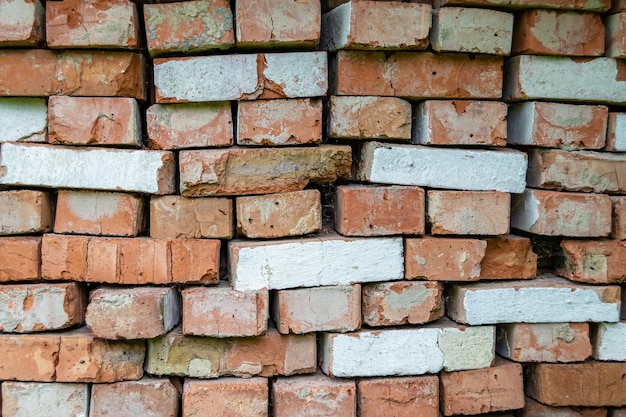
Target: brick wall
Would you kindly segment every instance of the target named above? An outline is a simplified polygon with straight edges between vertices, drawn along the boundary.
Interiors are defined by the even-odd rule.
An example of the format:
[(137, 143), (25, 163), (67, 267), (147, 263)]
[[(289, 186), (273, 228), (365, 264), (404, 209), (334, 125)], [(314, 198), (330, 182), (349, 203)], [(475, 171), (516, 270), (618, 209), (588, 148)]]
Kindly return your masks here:
[(626, 417), (626, 308), (620, 307), (626, 286), (626, 63), (626, 4), (621, 0), (446, 0), (404, 2), (351, 0), (222, 0), (146, 3), (123, 0), (0, 0), (0, 369), (2, 417), (103, 417), (296, 416), (431, 417), (461, 415), (540, 417)]

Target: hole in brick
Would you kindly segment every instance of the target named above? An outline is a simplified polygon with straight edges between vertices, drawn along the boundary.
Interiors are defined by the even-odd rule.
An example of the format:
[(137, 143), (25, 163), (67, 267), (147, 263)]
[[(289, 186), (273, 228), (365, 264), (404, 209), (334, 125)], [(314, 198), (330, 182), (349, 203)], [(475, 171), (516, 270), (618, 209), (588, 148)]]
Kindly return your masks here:
[(253, 221), (250, 217), (248, 220), (248, 221), (250, 225)]
[(471, 137), (469, 138), (473, 138), (474, 135), (472, 134), (468, 135)]
[(432, 74), (434, 76), (438, 73), (435, 71), (433, 71)]
[(270, 225), (269, 228), (272, 229), (275, 227), (272, 225)]
[(279, 202), (277, 200), (275, 203), (276, 206), (279, 206)]

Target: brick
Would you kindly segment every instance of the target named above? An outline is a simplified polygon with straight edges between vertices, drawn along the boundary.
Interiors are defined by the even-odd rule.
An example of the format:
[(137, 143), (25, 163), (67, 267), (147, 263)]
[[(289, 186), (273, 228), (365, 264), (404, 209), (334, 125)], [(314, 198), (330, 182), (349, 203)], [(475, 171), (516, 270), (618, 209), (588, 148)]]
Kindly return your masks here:
[[(603, 104), (626, 104), (626, 80), (622, 75), (626, 70), (626, 63), (619, 60), (607, 58), (581, 59), (565, 57), (526, 55), (520, 55), (508, 59), (505, 66), (505, 71), (508, 77), (505, 81), (503, 98), (510, 101), (529, 100), (541, 100), (587, 102), (599, 102)], [(553, 74), (561, 74), (555, 78)]]
[(231, 200), (226, 198), (188, 198), (172, 195), (152, 197), (150, 203), (150, 237), (155, 238), (231, 238), (233, 234), (233, 205)]
[(611, 222), (612, 206), (610, 196), (602, 194), (574, 193), (545, 190), (537, 190), (528, 188), (523, 194), (514, 195), (511, 204), (511, 227), (532, 233), (547, 236), (596, 237), (608, 236), (611, 232)]
[(25, 382), (3, 382), (2, 387), (2, 415), (9, 417), (29, 417), (38, 416), (61, 417), (87, 417), (89, 413), (89, 384), (51, 383)]
[(191, 417), (204, 414), (209, 410), (213, 415), (226, 415), (236, 417), (268, 417), (269, 401), (269, 393), (268, 380), (264, 378), (254, 378), (246, 379), (227, 377), (209, 381), (191, 380), (186, 380), (184, 385), (183, 398), (183, 410), (182, 417)]
[(334, 94), (343, 95), (392, 96), (417, 99), (422, 98), (472, 98), (476, 99), (487, 98), (499, 99), (502, 94), (502, 58), (493, 56), (479, 55), (470, 57), (466, 54), (436, 54), (428, 52), (396, 52), (338, 51), (336, 59), (336, 69)]
[(0, 47), (7, 47), (16, 46), (20, 47), (29, 46), (38, 46), (44, 43), (45, 35), (45, 10), (40, 0), (18, 0), (16, 1), (3, 1), (0, 5)]
[(624, 40), (624, 34), (626, 30), (626, 13), (621, 12), (606, 17), (604, 21), (606, 37), (605, 39), (606, 43), (606, 56), (610, 58), (622, 58), (626, 57), (626, 43)]
[(302, 190), (309, 183), (332, 182), (338, 179), (348, 179), (351, 174), (351, 147), (342, 145), (324, 145), (316, 147), (252, 148), (209, 149), (189, 151), (181, 151), (179, 155), (181, 195), (186, 196), (194, 196), (251, 194), (260, 194)]
[(301, 334), (319, 331), (350, 332), (361, 327), (361, 285), (357, 285), (331, 286), (285, 290), (276, 291), (273, 295), (273, 317), (279, 331), (284, 334), (290, 333)]
[(369, 326), (391, 326), (407, 324), (421, 324), (439, 319), (444, 316), (443, 284), (432, 282), (411, 282), (401, 281), (367, 284), (362, 287), (362, 307), (363, 323)]
[(49, 280), (68, 280), (128, 285), (147, 284), (192, 283), (214, 284), (218, 282), (219, 256), (220, 244), (219, 240), (197, 239), (176, 239), (172, 240), (141, 238), (107, 238), (45, 234), (42, 241), (42, 260), (41, 273), (43, 278)]
[(314, 233), (320, 230), (322, 226), (322, 215), (321, 198), (319, 190), (306, 190), (247, 197), (237, 197), (235, 202), (236, 208), (237, 232), (241, 235), (251, 238), (272, 238), (303, 235)]
[(595, 325), (595, 331), (593, 337), (593, 358), (602, 361), (626, 361), (626, 353), (623, 348), (623, 341), (626, 340), (626, 321), (622, 321), (617, 323), (599, 323)]
[(45, 142), (48, 122), (46, 99), (36, 98), (12, 98), (0, 97), (0, 133), (0, 142)]
[(509, 55), (511, 51), (511, 45), (513, 37), (513, 30), (514, 18), (513, 14), (499, 11), (484, 9), (456, 7), (438, 8), (433, 15), (433, 27), (430, 33), (430, 41), (435, 51), (445, 51), (475, 53), (498, 55)]
[(182, 290), (182, 310), (183, 314), (182, 325), (183, 334), (214, 337), (242, 337), (263, 335), (267, 330), (267, 323), (269, 315), (269, 295), (266, 289), (247, 291), (237, 291), (225, 286), (218, 287), (190, 287)]
[(609, 3), (611, 3), (609, 12), (612, 13), (617, 13), (621, 12), (626, 11), (626, 1), (622, 0), (615, 0), (611, 2)]
[(55, 233), (65, 233), (99, 235), (126, 236), (137, 236), (144, 226), (144, 202), (140, 196), (130, 194), (110, 192), (91, 192), (58, 190), (54, 227)]
[(321, 237), (265, 242), (233, 241), (229, 242), (230, 279), (234, 288), (239, 290), (265, 288), (272, 289), (282, 289), (334, 285), (348, 285), (353, 283), (402, 279), (404, 275), (402, 238), (370, 238), (366, 239), (348, 238), (341, 238), (335, 235)]
[[(526, 387), (526, 395), (544, 404), (554, 406), (588, 406), (593, 407), (616, 406), (626, 406), (626, 380), (621, 377), (626, 371), (626, 362), (603, 362), (589, 361), (584, 363), (564, 364), (551, 364), (543, 363), (530, 365), (527, 370)], [(572, 381), (585, 381), (583, 385)]]
[(361, 417), (412, 417), (418, 415), (424, 417), (439, 417), (439, 380), (437, 376), (423, 376), (421, 377), (406, 377), (365, 379), (357, 381), (357, 394), (360, 413)]
[(154, 4), (146, 4), (143, 9), (144, 13), (148, 51), (152, 57), (179, 53), (189, 53), (196, 54), (213, 50), (224, 50), (234, 47), (235, 41), (233, 22), (233, 15), (229, 2), (225, 0), (212, 0), (208, 1), (189, 1), (176, 3)]
[(423, 186), (437, 188), (473, 190), (490, 190), (517, 193), (524, 191), (527, 162), (525, 153), (509, 149), (485, 150), (440, 148), (410, 145), (386, 144), (374, 142), (366, 142), (360, 154), (361, 162), (356, 176), (358, 180), (379, 183)]
[(164, 336), (148, 340), (148, 355), (145, 367), (146, 372), (155, 375), (182, 375), (201, 378), (215, 378), (225, 376), (236, 376), (240, 377), (289, 375), (315, 372), (317, 362), (315, 334), (303, 335), (281, 335), (275, 330), (268, 330), (266, 335), (250, 338), (211, 338), (192, 336), (183, 336), (178, 328)]
[(591, 346), (588, 323), (516, 323), (507, 325), (498, 326), (497, 333), (496, 351), (499, 355), (517, 362), (576, 362), (583, 361), (591, 355)]
[(178, 393), (174, 385), (167, 379), (145, 378), (138, 381), (126, 381), (109, 384), (96, 384), (92, 386), (89, 413), (89, 417), (105, 417), (113, 415), (120, 417), (135, 417), (139, 415), (147, 417), (172, 417), (178, 415), (179, 406), (178, 401)]
[(550, 274), (544, 274), (533, 280), (466, 284), (454, 286), (447, 303), (446, 310), (448, 316), (455, 321), (472, 325), (503, 323), (550, 323), (573, 322), (615, 322), (619, 320), (620, 293), (618, 286), (594, 286), (577, 284)]
[(618, 240), (626, 240), (626, 197), (610, 196), (613, 207), (613, 223), (611, 237)]
[(587, 240), (583, 241), (575, 240), (561, 240), (562, 256), (561, 254), (562, 262), (556, 270), (557, 274), (564, 276), (571, 280), (595, 284), (618, 283), (623, 282), (626, 278), (625, 261), (626, 263), (626, 242), (610, 240)]
[(333, 138), (356, 139), (373, 139), (382, 140), (386, 139), (407, 140), (411, 139), (411, 127), (412, 123), (411, 116), (412, 110), (409, 102), (400, 98), (392, 97), (358, 96), (330, 96), (330, 109), (328, 119), (328, 135)]
[(335, 230), (345, 236), (381, 236), (402, 234), (419, 235), (425, 233), (425, 193), (422, 188), (413, 186), (384, 186), (354, 185), (339, 185), (335, 189), (334, 203), (335, 207)]
[(401, 50), (424, 49), (428, 46), (428, 34), (432, 24), (431, 12), (433, 7), (429, 4), (391, 2), (369, 1), (348, 1), (323, 15), (321, 44), (324, 49), (332, 51), (342, 49), (373, 50), (382, 49)]
[(605, 150), (613, 152), (621, 152), (626, 151), (626, 113), (618, 113), (612, 112), (608, 114), (608, 126)]
[(526, 396), (524, 408), (518, 411), (520, 417), (607, 417), (607, 410), (604, 408), (580, 408), (558, 407), (552, 407), (539, 403), (527, 397)]
[(118, 288), (100, 287), (90, 293), (90, 298), (85, 319), (87, 325), (96, 337), (113, 340), (124, 339), (143, 339), (157, 337), (166, 333), (179, 323), (181, 315), (180, 295), (174, 287), (148, 287)]
[(406, 253), (405, 258), (405, 278), (410, 279), (420, 278), (437, 281), (474, 281), (479, 279), (481, 262), (485, 254), (487, 244), (484, 240), (473, 239), (443, 238), (426, 236), (422, 238), (405, 238)]
[(0, 282), (17, 281), (33, 281), (40, 279), (39, 269), (41, 258), (40, 252), (41, 244), (41, 237), (2, 237), (0, 240)]
[(464, 145), (505, 146), (507, 139), (507, 107), (505, 103), (498, 102), (451, 100), (429, 100), (421, 103), (417, 106), (415, 114), (412, 137), (414, 143), (426, 145)]
[(253, 146), (272, 146), (318, 144), (322, 142), (322, 100), (304, 98), (306, 99), (283, 99), (252, 101), (243, 101), (238, 103), (237, 128), (237, 144)]
[(139, 19), (136, 6), (133, 2), (126, 0), (87, 0), (63, 0), (46, 5), (46, 34), (47, 46), (51, 48), (103, 48), (126, 49), (138, 49), (141, 45), (139, 34)]
[[(146, 114), (147, 131), (150, 147), (154, 149), (162, 149), (167, 150), (206, 147), (216, 147), (231, 146), (233, 142), (233, 124), (230, 104), (225, 102), (217, 102), (215, 103), (181, 104), (154, 104), (147, 109)], [(212, 132), (208, 136), (207, 132)]]
[[(39, 187), (97, 189), (105, 190), (163, 194), (174, 192), (174, 171), (175, 167), (174, 154), (164, 151), (65, 147), (54, 145), (5, 143), (0, 145), (0, 164), (4, 170), (0, 180), (0, 184), (11, 185), (31, 185)], [(24, 161), (37, 161), (37, 164), (29, 164)]]
[(303, 52), (223, 55), (159, 59), (154, 59), (154, 81), (157, 103), (216, 101), (239, 100), (249, 100), (259, 98), (292, 98), (324, 96), (328, 88), (328, 76), (327, 55), (325, 51)]
[(483, 259), (480, 266), (480, 278), (493, 280), (500, 279), (531, 279), (536, 277), (537, 273), (537, 256), (534, 252), (529, 238), (512, 235), (506, 235), (484, 239), (487, 245)]
[(527, 182), (529, 187), (574, 191), (602, 193), (626, 193), (626, 183), (623, 179), (626, 174), (626, 156), (622, 154), (586, 151), (570, 152), (560, 150), (532, 149), (529, 153), (529, 160)]
[(141, 147), (142, 143), (141, 130), (141, 117), (138, 102), (132, 98), (114, 97), (115, 98), (54, 96), (49, 98), (48, 109), (48, 131), (47, 138), (49, 143), (72, 145), (101, 145), (118, 146)]
[(560, 148), (567, 150), (590, 149), (600, 149), (604, 147), (606, 139), (608, 108), (604, 106), (577, 105), (557, 103), (529, 101), (510, 106), (507, 117), (508, 125), (507, 144), (526, 145), (541, 147)]
[[(626, 408), (620, 408), (618, 409), (613, 409), (609, 412), (609, 416), (612, 417), (624, 417), (622, 416), (626, 415)], [(607, 417), (604, 415), (599, 415), (599, 417)], [(596, 416), (591, 416), (594, 417)]]
[(27, 190), (7, 190), (5, 191), (0, 191), (0, 235), (24, 234), (45, 232), (51, 230), (53, 219), (53, 204), (49, 194), (41, 191)]
[(478, 414), (522, 408), (524, 404), (524, 384), (522, 376), (522, 365), (502, 359), (497, 357), (494, 365), (488, 368), (476, 370), (468, 370), (457, 372), (444, 372), (440, 375), (441, 389), (441, 409), (444, 416), (450, 416), (460, 414)]
[[(511, 197), (509, 193), (489, 191), (452, 191), (430, 190), (428, 194), (428, 205), (427, 217), (431, 227), (431, 234), (436, 235), (448, 235), (452, 234), (473, 235), (503, 235), (509, 233), (510, 225)], [(456, 208), (463, 207), (462, 211)]]
[(287, 0), (272, 0), (264, 2), (259, 2), (243, 0), (237, 0), (235, 4), (236, 16), (236, 31), (237, 47), (242, 48), (288, 47), (311, 48), (317, 46), (320, 38), (321, 24), (320, 20), (321, 8), (319, 0), (305, 0), (294, 3)]
[(333, 379), (318, 373), (314, 375), (308, 375), (289, 378), (279, 378), (272, 385), (273, 412), (275, 417), (304, 416), (316, 416), (329, 415), (340, 417), (352, 417), (357, 415), (356, 381)]
[(576, 0), (564, 2), (560, 0), (434, 0), (435, 7), (458, 5), (490, 7), (491, 6), (517, 9), (534, 8), (564, 9), (571, 10), (585, 10), (601, 12), (607, 11), (611, 6), (611, 0)]
[(83, 323), (86, 305), (86, 289), (77, 283), (62, 283), (60, 284), (26, 284), (6, 285), (0, 286), (0, 305), (3, 313), (0, 317), (0, 331), (4, 332), (25, 333), (63, 329)]
[[(579, 56), (602, 56), (604, 52), (605, 29), (600, 15), (595, 13), (535, 9), (522, 12), (516, 21), (512, 49), (513, 53)], [(579, 30), (582, 26), (586, 30)]]

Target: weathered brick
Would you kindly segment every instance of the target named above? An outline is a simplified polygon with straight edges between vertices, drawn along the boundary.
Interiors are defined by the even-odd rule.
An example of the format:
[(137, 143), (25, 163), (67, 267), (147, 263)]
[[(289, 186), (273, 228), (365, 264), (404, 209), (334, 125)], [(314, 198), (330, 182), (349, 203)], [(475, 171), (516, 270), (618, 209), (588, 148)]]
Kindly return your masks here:
[(206, 147), (216, 147), (231, 146), (233, 142), (233, 124), (230, 104), (225, 102), (217, 102), (215, 103), (183, 104), (155, 104), (149, 107), (146, 113), (147, 132), (151, 149), (167, 150)]
[(480, 283), (457, 285), (453, 286), (446, 308), (447, 315), (455, 321), (472, 325), (503, 323), (550, 323), (573, 322), (615, 322), (619, 320), (620, 290), (618, 286), (594, 286), (577, 284), (550, 274), (545, 274), (534, 280)]
[(335, 230), (339, 233), (346, 236), (379, 236), (403, 234), (425, 234), (425, 194), (423, 188), (412, 186), (380, 186), (358, 185), (340, 185), (335, 188), (334, 204), (335, 210)]
[(499, 355), (517, 362), (576, 362), (583, 361), (591, 355), (591, 346), (588, 323), (516, 323), (507, 325), (498, 326), (497, 333), (496, 351)]
[(564, 9), (571, 10), (585, 10), (601, 12), (607, 11), (611, 6), (611, 0), (574, 0), (565, 2), (561, 0), (434, 0), (434, 7), (460, 5), (489, 7), (491, 6), (517, 9), (534, 8)]
[(322, 211), (320, 194), (318, 190), (306, 190), (247, 197), (236, 197), (237, 232), (241, 235), (251, 238), (272, 238), (303, 235), (314, 233), (320, 230), (322, 226)]
[(362, 286), (362, 307), (363, 323), (369, 326), (384, 326), (410, 324), (420, 324), (436, 320), (444, 316), (443, 284), (434, 282), (411, 282), (401, 281), (399, 282), (391, 282), (367, 284)]
[(181, 151), (179, 155), (181, 195), (186, 196), (195, 196), (246, 194), (259, 194), (301, 190), (310, 182), (330, 182), (340, 179), (349, 179), (351, 164), (351, 147), (342, 145), (324, 145), (316, 147), (254, 148), (209, 149), (189, 151)]
[(266, 146), (298, 145), (305, 144), (317, 144), (322, 142), (322, 100), (304, 98), (306, 99), (283, 99), (238, 102), (237, 129), (237, 145)]
[(450, 191), (432, 190), (428, 192), (427, 214), (433, 235), (448, 235), (452, 234), (471, 235), (501, 235), (509, 233), (510, 223), (511, 197), (509, 193), (489, 191), (485, 192), (477, 191)]
[(577, 105), (558, 103), (529, 101), (510, 106), (507, 117), (508, 126), (507, 143), (517, 145), (527, 145), (540, 147), (561, 148), (567, 150), (590, 149), (603, 149), (606, 139), (608, 108), (604, 106)]
[(3, 382), (2, 387), (2, 415), (8, 417), (32, 417), (37, 416), (60, 417), (87, 417), (89, 413), (89, 396), (90, 388), (88, 384), (52, 383), (26, 382)]
[(353, 417), (357, 415), (357, 397), (355, 381), (330, 378), (320, 373), (313, 375), (300, 376), (289, 378), (279, 378), (272, 385), (273, 416), (277, 417), (306, 416), (317, 416), (330, 415), (338, 417)]
[(611, 112), (608, 116), (608, 125), (605, 150), (613, 152), (621, 152), (626, 151), (626, 113), (621, 113)]
[(53, 204), (49, 194), (41, 191), (27, 190), (8, 190), (4, 191), (0, 191), (0, 235), (6, 235), (36, 233), (44, 232), (51, 230), (53, 219)]
[(550, 236), (592, 237), (605, 237), (611, 233), (611, 224), (612, 204), (609, 196), (602, 194), (574, 193), (544, 190), (537, 190), (528, 188), (521, 194), (514, 195), (511, 204), (511, 227), (535, 234)]
[(393, 96), (409, 98), (490, 98), (499, 99), (502, 94), (502, 58), (484, 55), (470, 56), (466, 54), (436, 54), (428, 52), (393, 52), (338, 51), (336, 59), (335, 88), (334, 93), (340, 95)]
[(0, 282), (17, 281), (34, 281), (40, 278), (39, 268), (41, 261), (40, 248), (41, 250), (41, 237), (2, 237), (0, 240)]
[(291, 333), (301, 334), (319, 331), (348, 332), (361, 328), (361, 286), (357, 284), (350, 286), (328, 286), (313, 288), (307, 288), (275, 291), (273, 295), (273, 317), (279, 331), (284, 334)]
[(228, 0), (211, 0), (209, 1), (193, 1), (159, 4), (146, 4), (143, 9), (145, 21), (147, 45), (151, 56), (159, 56), (177, 53), (187, 53), (198, 54), (206, 51), (227, 49), (234, 47), (235, 41), (233, 22), (233, 14)]
[(308, 52), (221, 55), (162, 59), (154, 59), (154, 83), (156, 91), (156, 101), (160, 103), (240, 100), (247, 100), (259, 98), (292, 98), (324, 96), (328, 88), (328, 76), (327, 53), (323, 51)]
[(48, 122), (46, 99), (36, 98), (24, 98), (0, 97), (0, 142), (45, 142)]
[(529, 238), (512, 235), (506, 235), (484, 239), (487, 245), (483, 259), (480, 266), (480, 278), (493, 280), (500, 279), (531, 279), (536, 277), (537, 271), (537, 256), (534, 252)]
[(391, 2), (381, 1), (348, 1), (323, 15), (321, 44), (324, 49), (332, 51), (342, 49), (371, 49), (375, 50), (380, 49), (404, 50), (411, 49), (425, 49), (428, 45), (428, 36), (432, 21), (431, 12), (433, 7), (429, 4)]
[(155, 238), (231, 238), (233, 234), (233, 205), (231, 200), (226, 198), (188, 198), (172, 195), (152, 197), (150, 203), (150, 237)]
[[(2, 143), (0, 147), (0, 166), (3, 170), (0, 180), (0, 184), (11, 185), (30, 185), (40, 187), (96, 189), (161, 194), (173, 193), (174, 189), (174, 174), (175, 164), (174, 155), (170, 152), (163, 151), (65, 147), (55, 145)], [(37, 161), (36, 165), (25, 161)]]
[(428, 145), (470, 145), (493, 146), (505, 146), (507, 139), (507, 107), (505, 103), (499, 102), (451, 100), (429, 100), (421, 103), (417, 106), (414, 119), (412, 138), (414, 143)]
[(522, 374), (522, 368), (520, 364), (497, 358), (495, 362), (491, 367), (477, 370), (468, 370), (457, 372), (444, 372), (440, 375), (441, 389), (441, 409), (445, 417), (459, 414), (478, 414), (522, 408), (524, 404), (524, 384)]
[(518, 411), (519, 417), (607, 417), (607, 408), (587, 408), (551, 407), (535, 401), (530, 398), (526, 397), (524, 408)]
[(233, 241), (229, 242), (230, 279), (234, 288), (239, 290), (264, 288), (275, 289), (282, 289), (331, 285), (348, 285), (353, 283), (403, 279), (404, 274), (402, 238), (370, 238), (366, 239), (344, 238), (333, 235), (329, 236), (268, 242)]
[(182, 397), (182, 417), (192, 417), (205, 414), (209, 409), (211, 414), (218, 415), (226, 415), (236, 417), (269, 417), (269, 395), (268, 378), (253, 378), (245, 379), (239, 378), (225, 377), (210, 381), (190, 380), (185, 381)]
[(513, 37), (513, 30), (514, 18), (513, 14), (499, 11), (475, 8), (449, 7), (436, 9), (433, 15), (433, 26), (429, 36), (434, 51), (445, 51), (502, 55), (509, 55), (511, 51), (511, 45)]
[(613, 223), (611, 237), (614, 239), (622, 240), (626, 240), (626, 197), (610, 196), (613, 206)]
[(178, 393), (174, 385), (167, 379), (145, 378), (137, 381), (126, 381), (109, 384), (92, 384), (89, 417), (107, 417), (113, 415), (120, 417), (137, 417), (138, 415), (146, 417), (170, 417), (177, 416), (179, 407), (178, 400)]
[(267, 329), (267, 323), (269, 315), (269, 295), (266, 289), (247, 291), (237, 291), (225, 286), (217, 287), (190, 287), (182, 290), (182, 309), (183, 313), (182, 328), (183, 334), (214, 337), (236, 337), (257, 336), (265, 333)]
[(190, 336), (183, 336), (179, 327), (164, 336), (148, 340), (148, 354), (145, 368), (148, 373), (156, 375), (182, 375), (201, 378), (215, 378), (228, 375), (241, 377), (287, 375), (315, 372), (317, 362), (315, 334), (303, 335), (282, 335), (275, 330), (269, 329), (266, 335), (256, 337), (236, 338), (213, 338)]
[(617, 323), (601, 323), (595, 324), (593, 339), (593, 358), (602, 361), (626, 361), (626, 353), (624, 350), (624, 340), (626, 340), (626, 322), (622, 321)]
[(15, 46), (21, 47), (26, 46), (39, 46), (44, 42), (45, 36), (45, 10), (40, 0), (19, 0), (15, 1), (4, 1), (0, 3), (0, 47)]
[(626, 43), (625, 39), (626, 25), (626, 13), (621, 12), (606, 17), (604, 21), (606, 36), (605, 40), (606, 42), (606, 56), (612, 58), (626, 58)]
[(408, 279), (423, 278), (436, 281), (471, 281), (478, 280), (480, 276), (481, 262), (484, 258), (487, 245), (485, 241), (476, 239), (442, 238), (426, 236), (422, 238), (405, 238), (405, 277)]
[(562, 256), (562, 261), (560, 266), (556, 269), (556, 273), (566, 277), (571, 280), (595, 284), (604, 283), (619, 283), (626, 280), (626, 242), (611, 240), (561, 240)]
[(437, 376), (423, 376), (421, 377), (405, 377), (364, 379), (357, 381), (357, 394), (360, 413), (360, 417), (412, 417), (418, 415), (422, 417), (439, 417), (439, 380)]
[(330, 96), (330, 109), (328, 117), (328, 135), (334, 138), (357, 139), (382, 139), (407, 140), (411, 138), (411, 106), (408, 101), (394, 97), (352, 96)]

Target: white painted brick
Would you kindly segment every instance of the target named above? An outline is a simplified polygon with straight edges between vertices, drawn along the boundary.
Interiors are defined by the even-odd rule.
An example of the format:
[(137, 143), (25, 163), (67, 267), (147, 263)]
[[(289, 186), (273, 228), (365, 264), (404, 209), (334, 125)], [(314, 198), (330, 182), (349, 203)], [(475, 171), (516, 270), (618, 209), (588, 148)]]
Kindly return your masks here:
[(576, 284), (565, 279), (546, 274), (533, 280), (481, 283), (454, 286), (448, 302), (446, 310), (449, 317), (458, 322), (474, 325), (523, 322), (530, 323), (580, 322), (615, 322), (619, 320), (620, 301), (619, 286), (596, 286)]
[(620, 152), (626, 151), (626, 113), (610, 113), (608, 120), (608, 130), (606, 150)]
[(419, 375), (429, 373), (436, 373), (442, 370), (454, 371), (489, 367), (495, 356), (495, 326), (463, 327), (452, 325), (446, 321), (435, 325), (416, 328), (390, 329), (342, 334), (332, 333), (322, 333), (320, 350), (322, 370), (329, 375), (340, 377), (359, 377), (401, 375)]
[(88, 417), (89, 403), (90, 397), (88, 384), (70, 383), (56, 383), (22, 382), (4, 381), (2, 385), (2, 415), (8, 417)]
[(0, 99), (0, 142), (46, 142), (46, 135), (48, 118), (46, 101), (42, 98), (9, 98), (5, 97)]
[(157, 194), (169, 194), (174, 192), (174, 157), (172, 152), (139, 150), (103, 149), (88, 149), (50, 145), (5, 143), (0, 146), (0, 184), (23, 186), (27, 185), (43, 187), (93, 189), (137, 192)]
[(593, 351), (592, 355), (594, 359), (604, 361), (626, 361), (626, 351), (625, 347), (626, 337), (626, 321), (622, 321), (617, 323), (601, 323), (597, 324), (593, 342)]
[(608, 58), (578, 59), (565, 57), (520, 55), (507, 60), (505, 66), (505, 72), (508, 76), (504, 83), (504, 92), (503, 96), (505, 100), (559, 100), (593, 102), (620, 104), (626, 103), (626, 78), (622, 75), (626, 70), (626, 62)]
[(486, 150), (456, 149), (406, 145), (387, 144), (368, 142), (363, 147), (361, 157), (362, 165), (357, 175), (360, 180), (379, 183), (406, 185), (414, 185), (448, 189), (473, 190), (491, 190), (515, 193), (521, 193), (525, 188), (525, 180), (527, 165), (526, 153), (508, 149)]
[(401, 238), (375, 238), (363, 239), (330, 236), (321, 238), (298, 239), (269, 242), (229, 241), (231, 283), (236, 290), (259, 289), (263, 288), (278, 289), (332, 285), (346, 285), (363, 282), (400, 280), (404, 277), (403, 242)]

